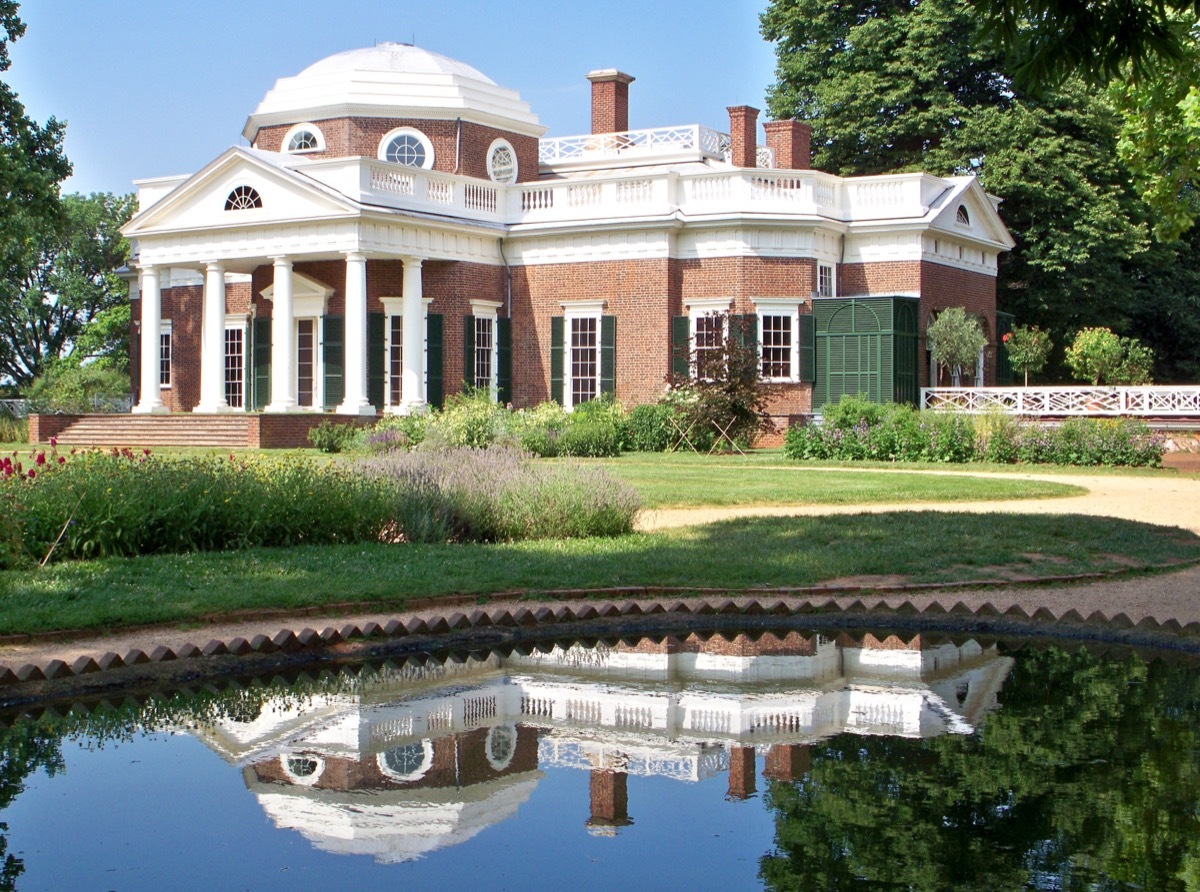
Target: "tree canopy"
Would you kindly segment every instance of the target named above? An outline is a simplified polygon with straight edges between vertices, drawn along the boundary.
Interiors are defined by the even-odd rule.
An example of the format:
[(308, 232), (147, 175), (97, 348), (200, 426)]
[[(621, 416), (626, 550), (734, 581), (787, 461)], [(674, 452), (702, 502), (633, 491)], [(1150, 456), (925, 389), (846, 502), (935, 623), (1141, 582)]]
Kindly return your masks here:
[[(1065, 344), (1080, 327), (1103, 326), (1135, 336), (1156, 314), (1130, 298), (1148, 296), (1162, 282), (1180, 288), (1187, 277), (1173, 276), (1174, 267), (1188, 264), (1187, 242), (1177, 240), (1200, 211), (1200, 99), (1189, 71), (1200, 73), (1200, 41), (1195, 27), (1183, 34), (1181, 66), (1136, 81), (1124, 77), (1101, 90), (1073, 73), (1035, 95), (1021, 90), (1011, 58), (983, 31), (977, 6), (962, 0), (857, 0), (833, 5), (816, 0), (773, 0), (760, 18), (764, 36), (776, 44), (777, 80), (768, 91), (768, 110), (775, 119), (800, 118), (813, 125), (814, 166), (843, 176), (922, 170), (940, 176), (975, 174), (985, 189), (1003, 199), (1000, 211), (1017, 244), (1001, 257), (997, 289), (999, 308), (1049, 331), (1056, 344)], [(1187, 366), (1180, 355), (1195, 352), (1189, 343), (1163, 351), (1146, 332), (1160, 363), (1158, 375)], [(1175, 293), (1157, 298), (1175, 307), (1199, 309), (1200, 294)]]

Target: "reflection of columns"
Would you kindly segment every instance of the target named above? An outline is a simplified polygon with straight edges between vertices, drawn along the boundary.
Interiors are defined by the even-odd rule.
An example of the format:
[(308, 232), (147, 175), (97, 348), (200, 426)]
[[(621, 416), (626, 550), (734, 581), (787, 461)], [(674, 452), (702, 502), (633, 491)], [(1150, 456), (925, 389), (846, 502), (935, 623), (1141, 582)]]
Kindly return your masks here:
[(404, 258), (402, 291), (403, 303), (402, 392), (402, 408), (407, 412), (422, 406), (426, 403), (424, 364), (425, 333), (422, 282), (422, 260), (418, 258)]
[(344, 377), (344, 401), (335, 409), (339, 414), (372, 415), (376, 412), (367, 398), (367, 266), (365, 254), (359, 252), (346, 252), (344, 355), (345, 362)]
[(593, 831), (626, 826), (632, 823), (628, 815), (627, 773), (604, 769), (594, 769), (590, 775), (590, 816), (586, 824)]
[(274, 257), (274, 271), (271, 334), (271, 400), (264, 410), (268, 412), (286, 412), (296, 408), (296, 347), (294, 341), (294, 326), (292, 261), (286, 257)]
[(141, 414), (167, 411), (161, 399), (160, 385), (161, 341), (161, 295), (158, 269), (149, 264), (140, 268), (141, 329), (140, 334), (140, 388), (139, 401), (132, 411)]
[(802, 778), (811, 768), (811, 758), (808, 745), (800, 744), (774, 744), (766, 757), (764, 776), (772, 780), (787, 782), (794, 782)]
[(756, 779), (755, 750), (753, 746), (735, 746), (730, 749), (730, 762), (728, 786), (728, 798), (742, 800), (747, 799), (756, 792)]
[(220, 262), (211, 262), (206, 265), (203, 303), (200, 401), (193, 411), (198, 412), (220, 412), (229, 410), (225, 395), (225, 290), (224, 265)]

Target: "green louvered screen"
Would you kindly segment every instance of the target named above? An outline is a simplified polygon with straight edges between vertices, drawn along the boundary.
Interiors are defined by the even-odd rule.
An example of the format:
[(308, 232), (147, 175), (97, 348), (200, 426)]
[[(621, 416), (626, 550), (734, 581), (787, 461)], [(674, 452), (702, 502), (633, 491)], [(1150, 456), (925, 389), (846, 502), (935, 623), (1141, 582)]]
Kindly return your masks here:
[(690, 366), (690, 318), (686, 316), (671, 317), (670, 339), (671, 355), (670, 367), (672, 376), (679, 379), (685, 379), (689, 376)]
[(384, 407), (385, 369), (385, 332), (386, 316), (381, 313), (369, 313), (367, 319), (367, 384), (368, 400), (377, 411), (382, 411)]
[(497, 351), (497, 381), (498, 401), (502, 406), (512, 401), (512, 333), (511, 320), (507, 318), (497, 318), (496, 323)]
[(344, 316), (325, 316), (322, 322), (322, 356), (324, 367), (324, 409), (333, 409), (344, 401)]
[(551, 317), (550, 380), (550, 398), (561, 405), (564, 400), (564, 365), (565, 321), (563, 316)]
[(426, 356), (427, 364), (426, 387), (426, 401), (431, 406), (439, 408), (444, 404), (443, 335), (443, 316), (439, 314), (428, 314), (426, 321)]
[(1008, 351), (1003, 339), (1005, 335), (1012, 332), (1015, 322), (1013, 314), (997, 311), (996, 316), (996, 382), (998, 386), (1010, 386), (1014, 384), (1015, 377)]
[(917, 398), (917, 301), (913, 298), (897, 297), (822, 298), (814, 301), (815, 343), (816, 353), (813, 404), (815, 409), (829, 402), (837, 402), (844, 394), (864, 394), (873, 401), (882, 402), (892, 400), (915, 403)]
[(811, 314), (800, 313), (798, 317), (799, 378), (801, 382), (813, 383), (816, 379), (815, 317)]
[(615, 394), (615, 340), (616, 316), (601, 316), (600, 357), (600, 394)]
[(268, 318), (254, 318), (253, 325), (251, 354), (252, 358), (252, 409), (262, 410), (271, 400), (271, 328), (272, 320)]

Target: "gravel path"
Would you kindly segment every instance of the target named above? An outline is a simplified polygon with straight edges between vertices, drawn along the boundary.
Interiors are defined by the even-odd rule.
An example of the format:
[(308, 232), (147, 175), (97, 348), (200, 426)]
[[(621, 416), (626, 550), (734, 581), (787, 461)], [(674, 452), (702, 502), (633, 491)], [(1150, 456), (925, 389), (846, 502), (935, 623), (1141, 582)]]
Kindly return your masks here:
[[(637, 526), (646, 530), (705, 523), (728, 518), (761, 515), (824, 515), (927, 510), (990, 513), (1073, 513), (1107, 516), (1177, 527), (1200, 534), (1200, 478), (1179, 476), (1143, 477), (1003, 474), (1014, 479), (1049, 479), (1087, 488), (1087, 494), (1068, 498), (987, 502), (951, 502), (829, 506), (774, 506), (739, 508), (666, 509), (644, 512)], [(866, 587), (876, 592), (867, 604), (882, 601), (895, 607), (907, 601), (921, 611), (937, 602), (948, 609), (959, 602), (974, 611), (988, 603), (1001, 613), (1015, 606), (1029, 615), (1044, 607), (1057, 617), (1072, 609), (1085, 618), (1097, 610), (1109, 618), (1123, 612), (1134, 623), (1149, 618), (1161, 623), (1174, 621), (1182, 625), (1200, 622), (1200, 569), (1199, 565), (1162, 575), (1123, 577), (1093, 583), (1060, 585), (1006, 585), (986, 587), (882, 590), (873, 584)], [(0, 644), (0, 666), (14, 670), (28, 664), (44, 667), (55, 659), (70, 665), (80, 657), (100, 658), (105, 652), (125, 655), (138, 648), (148, 654), (162, 646), (177, 652), (190, 646), (202, 648), (210, 641), (252, 640), (260, 634), (272, 639), (278, 632), (377, 623), (382, 627), (397, 614), (362, 613), (331, 616), (309, 615), (264, 618), (253, 621), (215, 623), (187, 628), (162, 627), (107, 637), (84, 636), (74, 640), (37, 640)], [(850, 605), (857, 597), (843, 582), (828, 594), (844, 607)], [(491, 602), (488, 609), (519, 609), (522, 605)], [(447, 608), (471, 611), (470, 606)], [(961, 473), (934, 471), (920, 473)]]

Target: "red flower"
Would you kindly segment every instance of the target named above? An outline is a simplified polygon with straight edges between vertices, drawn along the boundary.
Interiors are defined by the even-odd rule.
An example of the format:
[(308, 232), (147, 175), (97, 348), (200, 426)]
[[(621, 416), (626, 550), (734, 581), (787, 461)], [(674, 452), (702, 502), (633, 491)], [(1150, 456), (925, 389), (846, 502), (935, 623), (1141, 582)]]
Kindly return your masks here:
[(1006, 333), (1002, 336), (1002, 340), (1004, 343), (1008, 343), (1012, 336), (1011, 331), (1010, 333)]
[(27, 474), (28, 479), (34, 479), (36, 476), (36, 471), (32, 469)]
[(55, 437), (51, 437), (49, 441), (49, 445), (52, 447), (56, 447), (57, 445), (57, 438)]
[(57, 460), (59, 465), (65, 464), (65, 457), (61, 456), (59, 456)]
[(46, 461), (46, 457), (44, 452), (39, 452), (36, 457), (35, 461), (38, 466), (44, 465)]

